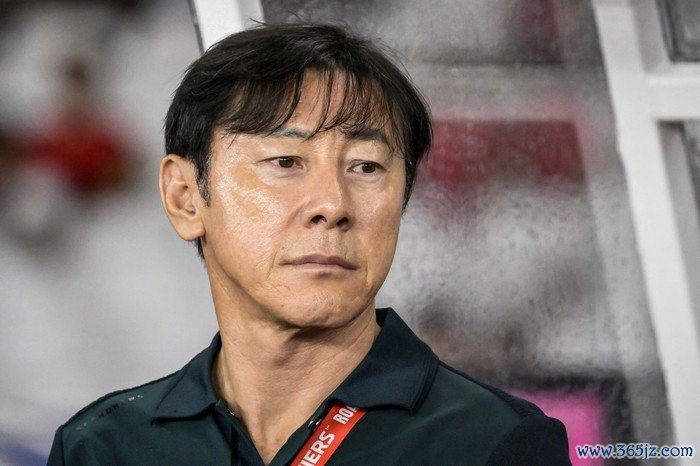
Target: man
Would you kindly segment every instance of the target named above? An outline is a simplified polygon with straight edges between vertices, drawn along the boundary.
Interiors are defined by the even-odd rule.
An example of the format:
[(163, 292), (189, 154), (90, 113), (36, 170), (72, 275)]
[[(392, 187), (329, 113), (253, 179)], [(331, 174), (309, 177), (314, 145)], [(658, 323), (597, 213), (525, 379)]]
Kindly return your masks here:
[(401, 216), (410, 194), (418, 163), (430, 146), (430, 119), (421, 97), (400, 71), (371, 44), (332, 26), (310, 25), (265, 25), (227, 37), (192, 64), (176, 92), (166, 120), (166, 156), (161, 163), (160, 188), (164, 208), (179, 237), (195, 242), (206, 265), (220, 331), (211, 344), (179, 372), (145, 385), (105, 396), (71, 418), (56, 434), (49, 464), (120, 464), (356, 465), (568, 464), (566, 432), (559, 421), (545, 417), (535, 406), (478, 383), (440, 363), (432, 351), (414, 335), (393, 310), (374, 310), (374, 299), (389, 270), (395, 249)]

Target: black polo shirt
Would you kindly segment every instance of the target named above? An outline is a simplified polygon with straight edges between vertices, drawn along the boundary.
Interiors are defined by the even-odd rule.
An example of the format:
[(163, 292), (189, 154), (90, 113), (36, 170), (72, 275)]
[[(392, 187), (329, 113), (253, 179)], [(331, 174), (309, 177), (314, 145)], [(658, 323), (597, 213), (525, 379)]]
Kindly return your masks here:
[[(292, 434), (269, 465), (288, 465), (310, 436), (317, 420), (322, 418), (336, 400), (368, 411), (352, 430), (329, 461), (327, 465), (560, 465), (569, 464), (566, 432), (560, 421), (544, 416), (536, 406), (475, 381), (440, 362), (435, 354), (413, 333), (392, 309), (377, 310), (377, 320), (382, 329), (367, 356), (306, 423)], [(228, 409), (224, 401), (216, 394), (211, 381), (211, 367), (222, 344), (218, 333), (211, 345), (176, 373), (138, 387), (109, 394), (81, 410), (56, 432), (48, 465), (264, 465), (243, 425)], [(294, 404), (294, 394), (290, 393), (289, 402)]]

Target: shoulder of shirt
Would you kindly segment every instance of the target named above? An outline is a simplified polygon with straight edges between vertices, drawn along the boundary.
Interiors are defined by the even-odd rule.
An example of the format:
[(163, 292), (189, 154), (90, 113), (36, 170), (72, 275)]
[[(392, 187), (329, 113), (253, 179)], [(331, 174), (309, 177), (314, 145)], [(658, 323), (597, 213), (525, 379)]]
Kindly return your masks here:
[(470, 398), (463, 398), (465, 392), (470, 394), (475, 397), (474, 401), (478, 401), (485, 404), (489, 408), (502, 410), (504, 414), (509, 412), (513, 414), (516, 418), (521, 419), (530, 415), (543, 415), (541, 409), (532, 403), (512, 395), (500, 389), (471, 377), (471, 376), (448, 365), (441, 361), (438, 368), (435, 381), (436, 383), (445, 385), (448, 390), (454, 391), (455, 395), (459, 396), (459, 399), (465, 401)]
[[(489, 464), (550, 464), (554, 465), (568, 464), (568, 445), (564, 426), (557, 420), (546, 416), (539, 407), (532, 403), (514, 396), (473, 378), (468, 375), (440, 362), (431, 388), (424, 398), (420, 409), (426, 416), (438, 419), (438, 430), (447, 429), (458, 432), (457, 438), (470, 438), (478, 447), (480, 455), (485, 454), (491, 458)], [(539, 455), (552, 460), (546, 463), (528, 462), (500, 463), (498, 458), (525, 458), (531, 454)], [(454, 447), (457, 451), (463, 443), (467, 449), (468, 442), (460, 442)]]
[(97, 399), (80, 410), (65, 422), (61, 427), (64, 434), (74, 431), (89, 430), (94, 423), (107, 418), (111, 418), (120, 411), (127, 411), (132, 414), (137, 413), (150, 418), (161, 400), (183, 374), (183, 368), (170, 374), (152, 381), (130, 388), (113, 391)]

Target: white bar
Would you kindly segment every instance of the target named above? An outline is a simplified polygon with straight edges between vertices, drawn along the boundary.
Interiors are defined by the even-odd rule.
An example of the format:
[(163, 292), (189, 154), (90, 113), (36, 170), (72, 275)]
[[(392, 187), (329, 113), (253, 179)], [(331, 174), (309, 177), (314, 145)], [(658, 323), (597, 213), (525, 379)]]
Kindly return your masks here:
[[(700, 418), (700, 351), (690, 285), (679, 225), (684, 219), (677, 218), (664, 155), (664, 147), (659, 128), (658, 114), (679, 119), (691, 113), (672, 94), (666, 92), (667, 86), (647, 77), (639, 37), (643, 32), (638, 32), (632, 3), (628, 0), (593, 0), (594, 8), (616, 121), (620, 153), (626, 171), (629, 193), (652, 319), (655, 329), (660, 360), (664, 372), (669, 405), (677, 443), (700, 446), (700, 434), (696, 421)], [(692, 460), (681, 460), (681, 464), (690, 465)]]
[(262, 21), (263, 17), (261, 4), (259, 0), (190, 0), (201, 46), (204, 51), (218, 41), (235, 32), (243, 30), (254, 25), (256, 21)]
[(647, 82), (649, 89), (649, 109), (653, 118), (665, 121), (696, 120), (700, 119), (700, 67), (696, 67), (696, 74), (690, 75), (685, 73), (659, 72), (649, 75)]

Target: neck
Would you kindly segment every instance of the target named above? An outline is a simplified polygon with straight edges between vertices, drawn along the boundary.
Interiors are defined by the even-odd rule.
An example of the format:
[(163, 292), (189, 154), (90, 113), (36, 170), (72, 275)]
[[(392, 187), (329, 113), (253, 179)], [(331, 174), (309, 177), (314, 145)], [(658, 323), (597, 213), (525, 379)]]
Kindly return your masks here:
[(290, 328), (253, 318), (245, 318), (242, 313), (217, 311), (223, 346), (214, 365), (213, 381), (218, 392), (228, 404), (230, 409), (244, 424), (263, 459), (267, 465), (290, 435), (312, 415), (319, 406), (365, 357), (379, 332), (373, 302), (355, 318), (340, 328), (313, 330)]

